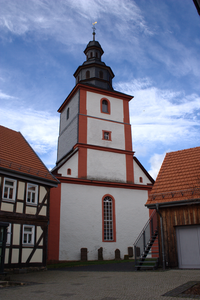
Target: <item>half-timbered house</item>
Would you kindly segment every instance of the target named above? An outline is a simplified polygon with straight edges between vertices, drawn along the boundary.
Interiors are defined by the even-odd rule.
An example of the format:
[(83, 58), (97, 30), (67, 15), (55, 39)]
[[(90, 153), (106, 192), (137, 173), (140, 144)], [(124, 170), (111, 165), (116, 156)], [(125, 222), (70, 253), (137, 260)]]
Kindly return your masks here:
[(43, 163), (19, 131), (17, 132), (0, 125), (0, 215), (0, 222), (4, 222), (9, 223), (7, 233), (7, 237), (5, 253), (5, 268), (18, 268), (36, 266), (45, 266), (46, 262), (47, 244), (47, 238), (49, 215), (49, 200), (50, 188), (58, 185), (58, 180), (51, 174)]
[(200, 147), (196, 147), (179, 151), (167, 153), (164, 160), (147, 202), (146, 207), (157, 210), (160, 256), (162, 264), (170, 267), (191, 268), (200, 268)]

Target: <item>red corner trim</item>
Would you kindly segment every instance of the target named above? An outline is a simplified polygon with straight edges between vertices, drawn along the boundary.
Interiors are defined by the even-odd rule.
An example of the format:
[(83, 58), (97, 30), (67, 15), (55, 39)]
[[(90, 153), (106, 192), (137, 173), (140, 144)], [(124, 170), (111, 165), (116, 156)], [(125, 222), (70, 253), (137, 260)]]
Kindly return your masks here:
[(133, 161), (133, 156), (131, 155), (126, 154), (126, 177), (127, 183), (134, 183), (134, 176)]
[(124, 128), (125, 140), (125, 150), (132, 151), (132, 144), (131, 129), (131, 125), (127, 124), (124, 124)]
[(78, 152), (78, 177), (81, 178), (87, 178), (87, 148), (80, 148)]
[(123, 100), (123, 104), (124, 118), (124, 123), (130, 123), (129, 116), (129, 102), (125, 100)]
[(60, 228), (60, 214), (61, 194), (61, 184), (59, 184), (58, 187), (50, 189), (50, 214), (49, 219), (50, 219), (49, 223), (48, 244), (48, 260), (59, 260), (59, 248)]
[(87, 115), (86, 102), (86, 92), (87, 94), (86, 90), (80, 89), (80, 100), (79, 113), (82, 114)]

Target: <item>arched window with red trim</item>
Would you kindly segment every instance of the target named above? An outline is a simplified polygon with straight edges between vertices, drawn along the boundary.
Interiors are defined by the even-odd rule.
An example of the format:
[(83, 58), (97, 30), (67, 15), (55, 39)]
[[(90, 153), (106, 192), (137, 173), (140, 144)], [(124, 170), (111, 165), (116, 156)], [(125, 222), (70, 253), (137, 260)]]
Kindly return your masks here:
[(102, 204), (103, 224), (103, 241), (106, 242), (115, 242), (116, 240), (116, 235), (115, 216), (115, 202), (114, 198), (110, 195), (105, 195), (102, 200)]
[(102, 98), (101, 101), (100, 105), (101, 103), (101, 113), (105, 113), (110, 114), (110, 101), (108, 99)]

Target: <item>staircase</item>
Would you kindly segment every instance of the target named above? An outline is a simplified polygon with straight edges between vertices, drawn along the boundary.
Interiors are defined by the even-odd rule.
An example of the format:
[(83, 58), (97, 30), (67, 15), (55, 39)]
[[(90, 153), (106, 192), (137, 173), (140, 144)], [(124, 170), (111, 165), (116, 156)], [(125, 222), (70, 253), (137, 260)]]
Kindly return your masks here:
[(154, 210), (149, 219), (142, 230), (135, 242), (134, 245), (135, 266), (135, 270), (154, 270), (158, 268), (159, 262), (159, 254), (158, 239), (157, 218), (156, 210)]

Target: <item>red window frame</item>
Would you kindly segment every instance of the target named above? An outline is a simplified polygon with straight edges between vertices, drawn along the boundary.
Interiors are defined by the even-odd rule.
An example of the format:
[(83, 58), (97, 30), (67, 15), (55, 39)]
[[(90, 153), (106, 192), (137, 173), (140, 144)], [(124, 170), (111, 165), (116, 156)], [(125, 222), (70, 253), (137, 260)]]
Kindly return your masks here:
[[(111, 133), (113, 132), (106, 130), (102, 130), (102, 140), (111, 141), (112, 141), (111, 137)], [(107, 138), (109, 139), (105, 138), (105, 134), (108, 133), (109, 138)]]
[[(105, 242), (116, 242), (116, 225), (115, 208), (115, 200), (113, 196), (109, 194), (107, 194), (102, 197), (102, 241)], [(105, 217), (104, 210), (104, 199), (107, 197), (111, 198), (112, 202), (112, 234), (113, 238), (114, 239), (110, 240), (105, 239), (105, 233), (106, 227), (105, 229), (104, 215)]]
[[(111, 113), (110, 102), (107, 98), (102, 98), (100, 101), (100, 109), (101, 113), (108, 114), (110, 114)], [(107, 101), (107, 107), (108, 111), (106, 112), (104, 112), (102, 108), (103, 108), (103, 100)]]

